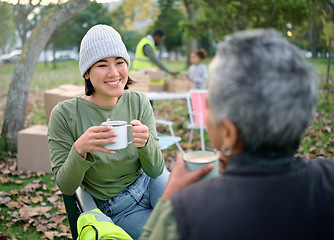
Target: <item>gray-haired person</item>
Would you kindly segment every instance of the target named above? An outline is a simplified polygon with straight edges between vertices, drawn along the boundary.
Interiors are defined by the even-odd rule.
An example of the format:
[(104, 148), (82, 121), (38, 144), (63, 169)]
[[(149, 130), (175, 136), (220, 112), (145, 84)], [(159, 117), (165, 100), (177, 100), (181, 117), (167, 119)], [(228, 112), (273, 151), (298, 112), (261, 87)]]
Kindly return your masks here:
[(199, 178), (212, 170), (213, 166), (209, 164), (196, 172), (190, 172), (179, 154), (163, 194), (145, 226), (141, 239), (157, 239), (161, 240), (172, 239), (225, 239), (287, 240), (292, 239), (305, 240), (334, 239), (334, 159), (309, 160), (294, 156), (302, 138), (314, 115), (316, 106), (318, 80), (316, 74), (304, 58), (300, 50), (274, 30), (253, 30), (236, 33), (227, 37), (210, 65), (207, 125), (208, 133), (215, 149), (219, 149), (223, 160), (227, 165), (221, 176), (208, 180), (196, 182)]

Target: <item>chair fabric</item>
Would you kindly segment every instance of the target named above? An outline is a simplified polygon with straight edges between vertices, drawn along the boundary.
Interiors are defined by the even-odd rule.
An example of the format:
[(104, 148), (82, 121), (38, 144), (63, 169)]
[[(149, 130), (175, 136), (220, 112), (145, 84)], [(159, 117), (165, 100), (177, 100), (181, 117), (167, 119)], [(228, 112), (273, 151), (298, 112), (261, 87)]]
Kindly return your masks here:
[(206, 106), (207, 90), (197, 90), (193, 89), (195, 90), (190, 90), (188, 95), (187, 98), (187, 102), (189, 114), (189, 123), (188, 128), (191, 130), (189, 139), (189, 143), (191, 143), (193, 139), (193, 135), (194, 129), (199, 129), (200, 131), (201, 143), (201, 147), (203, 151), (205, 150), (205, 146), (204, 131), (206, 128)]
[(159, 142), (160, 149), (162, 150), (166, 149), (171, 146), (175, 144), (178, 147), (179, 151), (183, 153), (184, 152), (180, 144), (178, 143), (181, 141), (181, 137), (175, 136), (175, 134), (173, 128), (173, 123), (170, 121), (157, 119), (155, 120), (156, 124), (158, 124), (167, 125), (169, 129), (170, 135), (163, 134), (158, 132)]

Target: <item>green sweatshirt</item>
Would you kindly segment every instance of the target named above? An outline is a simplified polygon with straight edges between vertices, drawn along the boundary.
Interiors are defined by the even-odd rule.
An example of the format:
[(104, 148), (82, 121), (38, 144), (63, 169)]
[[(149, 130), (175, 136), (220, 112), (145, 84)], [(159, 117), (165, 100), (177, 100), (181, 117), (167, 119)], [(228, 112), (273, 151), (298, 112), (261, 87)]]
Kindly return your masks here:
[[(53, 110), (51, 114), (49, 123), (48, 134), (52, 170), (58, 186), (63, 193), (71, 196), (80, 185), (89, 192), (97, 200), (107, 200), (116, 195), (125, 188), (130, 185), (135, 181), (142, 171), (152, 178), (156, 178), (163, 172), (164, 164), (163, 156), (159, 147), (159, 143), (156, 131), (154, 116), (152, 108), (147, 98), (144, 94), (136, 92), (125, 92), (120, 98), (117, 104), (111, 108), (102, 107), (80, 97), (65, 101), (58, 104)], [(86, 130), (92, 126), (96, 126), (109, 119), (114, 120), (121, 120), (129, 122), (135, 119), (148, 127), (150, 134), (149, 139), (145, 147), (138, 149), (131, 144), (125, 149), (117, 150), (112, 154), (97, 152), (92, 152), (87, 154), (87, 160), (81, 157), (76, 151), (74, 147), (74, 143)], [(128, 131), (128, 139), (131, 140), (131, 131)]]

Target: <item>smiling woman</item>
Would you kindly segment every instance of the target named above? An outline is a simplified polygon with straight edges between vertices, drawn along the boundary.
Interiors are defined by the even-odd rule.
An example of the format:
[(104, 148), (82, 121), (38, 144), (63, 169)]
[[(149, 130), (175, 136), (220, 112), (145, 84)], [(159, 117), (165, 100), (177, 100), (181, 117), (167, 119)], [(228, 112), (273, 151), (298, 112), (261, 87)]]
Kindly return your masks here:
[(119, 97), (124, 93), (124, 89), (127, 89), (128, 82), (129, 78), (127, 68), (127, 63), (123, 58), (119, 57), (109, 57), (100, 60), (94, 64), (84, 76), (86, 83), (92, 89), (95, 94), (86, 93), (87, 95), (82, 97), (98, 105), (106, 107), (111, 107), (115, 106), (117, 102)]
[[(53, 110), (50, 117), (48, 133), (52, 167), (58, 187), (65, 195), (72, 195), (80, 185), (92, 195), (100, 210), (125, 230), (136, 240), (140, 235), (142, 228), (165, 187), (169, 174), (164, 166), (164, 160), (159, 145), (152, 108), (146, 96), (142, 93), (125, 91), (132, 82), (128, 75), (128, 69), (130, 65), (130, 59), (124, 44), (119, 33), (109, 26), (103, 25), (96, 25), (87, 32), (81, 43), (79, 65), (81, 75), (85, 80), (86, 88), (85, 95), (58, 104)], [(133, 143), (123, 149), (115, 150), (106, 149), (102, 145), (114, 144), (116, 135), (109, 126), (100, 126), (107, 119), (124, 121), (131, 124), (131, 136)]]

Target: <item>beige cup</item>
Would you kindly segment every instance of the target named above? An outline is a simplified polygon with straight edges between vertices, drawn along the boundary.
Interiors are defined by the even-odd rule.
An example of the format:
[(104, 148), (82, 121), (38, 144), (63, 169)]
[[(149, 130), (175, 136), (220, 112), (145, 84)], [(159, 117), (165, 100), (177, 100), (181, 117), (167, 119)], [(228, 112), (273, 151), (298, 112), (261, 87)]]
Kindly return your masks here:
[(102, 123), (101, 125), (107, 126), (111, 126), (113, 128), (109, 131), (112, 132), (116, 132), (118, 136), (110, 138), (111, 139), (115, 139), (116, 141), (115, 143), (104, 145), (104, 148), (111, 150), (115, 150), (127, 148), (128, 144), (131, 144), (133, 141), (128, 142), (128, 138), (127, 129), (128, 127), (132, 127), (132, 125), (128, 125), (126, 121), (122, 121), (118, 120), (116, 121), (107, 121)]
[(208, 174), (201, 178), (200, 180), (211, 178), (219, 176), (219, 155), (216, 153), (212, 151), (193, 151), (187, 153), (183, 155), (183, 158), (187, 165), (190, 171), (195, 171), (208, 164), (211, 163), (214, 165), (214, 169)]

